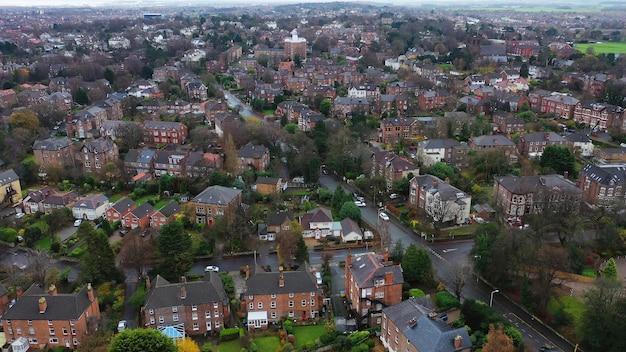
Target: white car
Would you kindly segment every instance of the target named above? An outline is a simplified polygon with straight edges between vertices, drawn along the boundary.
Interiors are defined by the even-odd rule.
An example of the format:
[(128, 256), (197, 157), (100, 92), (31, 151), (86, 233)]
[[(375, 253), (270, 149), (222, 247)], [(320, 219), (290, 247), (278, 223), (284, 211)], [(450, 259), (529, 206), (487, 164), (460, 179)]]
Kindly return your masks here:
[(214, 272), (219, 273), (219, 267), (217, 266), (210, 265), (205, 268), (205, 272), (212, 272), (210, 271)]
[(118, 332), (122, 332), (123, 331), (127, 328), (127, 324), (126, 320), (120, 320), (117, 327)]
[(76, 221), (75, 219), (74, 226), (75, 227), (79, 227), (81, 225), (82, 221), (81, 219), (77, 219)]
[(357, 200), (353, 203), (359, 207), (366, 207), (366, 203), (362, 201), (358, 200)]
[(399, 198), (399, 195), (394, 193), (390, 195), (390, 199), (394, 199)]
[(26, 214), (22, 212), (18, 213), (16, 213), (15, 216), (15, 218), (19, 219), (25, 216)]
[(382, 212), (378, 214), (380, 215), (379, 216), (382, 220), (389, 221), (389, 217), (386, 213)]

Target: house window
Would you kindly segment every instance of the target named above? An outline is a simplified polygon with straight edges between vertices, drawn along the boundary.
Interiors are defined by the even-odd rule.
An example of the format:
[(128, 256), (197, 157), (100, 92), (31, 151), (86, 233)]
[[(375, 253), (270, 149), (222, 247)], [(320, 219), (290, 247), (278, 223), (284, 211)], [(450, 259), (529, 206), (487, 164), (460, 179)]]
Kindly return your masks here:
[(53, 325), (53, 321), (52, 320), (48, 320), (48, 324), (49, 326)]
[(91, 162), (90, 161), (86, 161), (85, 163), (85, 167), (91, 167)]
[(72, 328), (71, 330), (71, 334), (74, 335), (76, 335), (76, 329)]
[(289, 306), (290, 308), (294, 307), (294, 302), (293, 301), (289, 301), (288, 307)]
[(197, 305), (192, 305), (192, 311), (197, 311)]
[(294, 297), (294, 293), (289, 293), (289, 298), (293, 298)]
[(30, 344), (37, 345), (38, 343), (38, 339), (36, 338), (29, 338), (28, 340)]
[(315, 306), (315, 300), (312, 299), (310, 302), (311, 307)]
[(63, 335), (68, 335), (68, 331), (67, 328), (62, 328), (62, 331)]
[(216, 301), (213, 305), (215, 309), (216, 307), (216, 310), (219, 306), (219, 305)]
[(17, 334), (20, 335), (22, 334), (22, 331), (20, 327), (17, 327), (16, 330)]
[(208, 311), (206, 311), (205, 314), (205, 319), (210, 319), (211, 317), (211, 313)]
[(255, 303), (251, 302), (249, 304), (249, 309), (252, 310), (254, 309), (254, 304)]
[[(150, 309), (149, 312), (150, 315), (154, 315), (154, 309)], [(73, 321), (70, 321), (70, 324), (73, 325)]]
[(276, 309), (276, 303), (277, 302), (273, 301), (270, 303), (270, 307), (274, 309), (275, 307)]
[(56, 338), (50, 338), (49, 341), (49, 343), (54, 344), (58, 344), (58, 339)]
[(382, 292), (376, 292), (375, 294), (375, 298), (384, 298), (384, 291), (380, 291)]
[(33, 327), (29, 327), (29, 334), (31, 335), (35, 335), (35, 329)]
[(211, 322), (209, 321), (207, 322), (206, 323), (206, 327), (207, 331), (211, 330)]
[(173, 320), (174, 322), (178, 322), (179, 319), (178, 314), (174, 314), (173, 316)]
[(263, 307), (263, 302), (258, 302), (258, 309), (262, 309)]
[(276, 294), (274, 293), (272, 293), (271, 296), (271, 298), (276, 298)]
[(78, 345), (79, 344), (78, 339), (74, 338), (73, 339), (73, 343), (74, 345)]
[(32, 326), (32, 320), (28, 320), (27, 323), (29, 326)]
[(173, 306), (172, 308), (172, 312), (177, 312), (178, 310), (176, 306)]
[(155, 323), (155, 318), (154, 317), (150, 317), (150, 324), (154, 325)]
[(161, 316), (159, 318), (159, 323), (164, 323), (164, 318), (165, 317)]
[(277, 315), (276, 312), (271, 312), (271, 318), (275, 319)]
[(214, 317), (217, 317), (215, 318), (219, 317), (219, 312), (220, 311), (216, 310), (214, 312)]
[(288, 316), (290, 317), (294, 317), (294, 312), (293, 311), (289, 311)]
[(306, 307), (307, 301), (305, 300), (303, 300), (301, 301), (302, 307)]
[(253, 300), (254, 295), (253, 297), (253, 295), (249, 295), (249, 300)]
[(197, 312), (193, 312), (192, 315), (192, 320), (198, 320), (198, 314)]
[(50, 328), (49, 331), (49, 335), (55, 335), (55, 330), (54, 328)]

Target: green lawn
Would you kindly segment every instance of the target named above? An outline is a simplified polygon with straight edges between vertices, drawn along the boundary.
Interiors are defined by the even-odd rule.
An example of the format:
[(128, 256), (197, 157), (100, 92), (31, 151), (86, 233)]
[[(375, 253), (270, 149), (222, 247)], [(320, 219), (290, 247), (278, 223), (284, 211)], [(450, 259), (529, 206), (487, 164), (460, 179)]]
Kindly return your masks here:
[(575, 326), (580, 320), (582, 315), (585, 310), (584, 304), (574, 297), (568, 296), (564, 296), (557, 298), (551, 298), (548, 304), (548, 309), (551, 314), (554, 314), (561, 306), (568, 313), (573, 317)]
[(170, 200), (166, 199), (164, 199), (159, 201), (154, 205), (154, 209), (160, 209), (170, 202)]
[(151, 200), (155, 200), (158, 196), (159, 195), (147, 195), (136, 200), (136, 203), (135, 203), (137, 207)]
[(234, 341), (222, 342), (220, 343), (217, 348), (217, 352), (240, 352), (243, 346), (241, 344), (239, 340), (232, 340)]
[(602, 54), (607, 54), (611, 53), (616, 54), (626, 54), (626, 43), (614, 42), (604, 42), (600, 43), (596, 43), (576, 44), (575, 43), (574, 48), (578, 50), (585, 54), (588, 47), (593, 47), (595, 55)]
[(267, 109), (269, 110), (264, 110), (261, 112), (265, 115), (273, 115), (275, 112), (275, 110)]
[(277, 352), (280, 348), (280, 341), (278, 337), (276, 336), (266, 336), (268, 337), (263, 337), (255, 338), (254, 341), (258, 348), (258, 351)]
[(119, 200), (124, 197), (124, 194), (118, 194), (120, 193), (112, 195), (109, 199), (110, 202), (113, 203), (117, 202)]
[(40, 229), (41, 231), (45, 233), (48, 230), (49, 226), (45, 221), (41, 220), (32, 224), (33, 227), (36, 227)]
[(324, 325), (312, 325), (308, 326), (294, 327), (294, 335), (296, 339), (297, 348), (299, 349), (303, 347), (308, 341), (313, 341), (326, 332)]
[(46, 236), (35, 242), (34, 247), (39, 250), (46, 251), (50, 250), (51, 245), (52, 241), (50, 237)]

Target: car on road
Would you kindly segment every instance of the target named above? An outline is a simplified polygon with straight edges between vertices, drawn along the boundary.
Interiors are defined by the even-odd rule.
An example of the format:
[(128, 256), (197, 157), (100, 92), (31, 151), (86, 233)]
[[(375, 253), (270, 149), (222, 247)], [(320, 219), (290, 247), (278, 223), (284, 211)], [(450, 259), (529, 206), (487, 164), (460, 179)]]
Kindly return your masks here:
[(546, 344), (539, 349), (539, 352), (556, 352), (558, 351), (556, 347), (554, 345), (547, 343), (549, 344)]
[(75, 219), (74, 226), (75, 227), (79, 227), (81, 225), (82, 221), (81, 219), (77, 219), (76, 221)]
[(15, 216), (15, 218), (19, 219), (25, 216), (26, 214), (22, 212), (18, 213), (16, 213)]
[(122, 320), (118, 322), (118, 324), (117, 328), (118, 332), (122, 332), (123, 331), (127, 328), (127, 324), (126, 320)]
[(210, 265), (205, 268), (205, 272), (212, 272), (210, 271), (214, 272), (219, 273), (219, 268), (218, 266)]
[(359, 207), (366, 207), (366, 203), (362, 201), (358, 200), (357, 200), (353, 202), (356, 204), (354, 205), (357, 205)]
[(390, 199), (395, 199), (399, 198), (399, 195), (394, 193), (390, 195)]
[(382, 212), (378, 214), (380, 215), (379, 216), (382, 220), (389, 221), (389, 217), (386, 213)]

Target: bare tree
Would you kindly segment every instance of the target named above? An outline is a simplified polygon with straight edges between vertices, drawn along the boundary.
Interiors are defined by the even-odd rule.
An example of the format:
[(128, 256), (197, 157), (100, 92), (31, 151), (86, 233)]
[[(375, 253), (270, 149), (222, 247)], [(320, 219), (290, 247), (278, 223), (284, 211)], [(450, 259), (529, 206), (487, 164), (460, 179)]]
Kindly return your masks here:
[(138, 279), (141, 279), (144, 275), (146, 267), (154, 252), (155, 248), (150, 238), (143, 238), (138, 236), (134, 236), (129, 238), (122, 250), (121, 257), (124, 266), (134, 269)]
[(460, 262), (452, 262), (449, 270), (447, 274), (446, 280), (448, 285), (454, 292), (455, 296), (459, 299), (461, 298), (462, 291), (472, 274), (472, 265), (468, 260)]
[(560, 286), (567, 281), (558, 275), (558, 271), (567, 271), (571, 265), (567, 251), (563, 248), (546, 245), (540, 249), (536, 257), (533, 259), (534, 267), (536, 271), (536, 289), (539, 299), (539, 307), (543, 310), (545, 310), (549, 301), (553, 294), (552, 289)]

